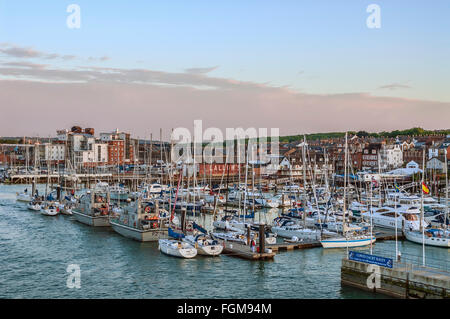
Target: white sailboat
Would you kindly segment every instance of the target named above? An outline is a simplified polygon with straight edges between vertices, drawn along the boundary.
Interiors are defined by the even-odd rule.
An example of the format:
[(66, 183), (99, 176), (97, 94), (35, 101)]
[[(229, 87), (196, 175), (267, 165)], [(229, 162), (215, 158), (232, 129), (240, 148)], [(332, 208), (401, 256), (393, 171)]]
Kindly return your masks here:
[(27, 204), (27, 208), (32, 211), (40, 211), (41, 209), (41, 203), (40, 203), (36, 201), (31, 201)]
[(158, 249), (163, 253), (167, 255), (182, 258), (194, 258), (197, 254), (197, 249), (190, 244), (182, 241), (169, 239), (159, 239), (158, 243), (159, 243)]
[[(425, 229), (427, 225), (424, 216), (424, 190), (422, 190), (421, 211), (421, 220), (420, 229), (418, 230), (405, 229), (405, 235), (406, 239), (412, 242), (424, 245), (423, 246), (423, 262), (425, 265), (425, 245), (440, 247), (450, 248), (450, 230), (448, 229), (446, 224), (442, 225), (445, 229), (435, 228)], [(446, 182), (446, 215), (444, 221), (445, 222), (448, 217), (448, 182), (447, 155), (445, 151), (445, 160)], [(423, 153), (423, 163), (425, 163), (425, 150)], [(422, 185), (424, 182), (424, 173), (422, 173)]]
[[(347, 132), (345, 135), (345, 151), (344, 174), (344, 185), (343, 208), (343, 219), (342, 224), (343, 230), (342, 235), (320, 240), (323, 248), (340, 248), (359, 247), (363, 246), (372, 245), (376, 240), (375, 236), (371, 235), (359, 234), (356, 233), (354, 228), (348, 226), (346, 219), (346, 197), (347, 175), (348, 155), (348, 151)], [(372, 229), (372, 225), (370, 225), (370, 229)]]
[(182, 240), (193, 246), (197, 249), (198, 254), (208, 256), (217, 256), (221, 254), (224, 247), (217, 242), (219, 241), (209, 238), (204, 234), (200, 234), (196, 236), (190, 235), (185, 236)]
[(40, 212), (41, 212), (42, 215), (51, 216), (55, 216), (59, 214), (59, 209), (57, 205), (55, 204), (44, 204), (41, 208)]

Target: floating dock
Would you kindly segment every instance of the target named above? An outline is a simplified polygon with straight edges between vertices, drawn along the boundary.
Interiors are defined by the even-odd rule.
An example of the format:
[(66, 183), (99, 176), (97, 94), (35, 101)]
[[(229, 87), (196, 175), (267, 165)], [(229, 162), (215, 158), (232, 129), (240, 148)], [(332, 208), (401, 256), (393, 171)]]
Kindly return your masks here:
[(221, 240), (222, 245), (224, 246), (223, 253), (225, 255), (233, 256), (249, 260), (272, 260), (276, 254), (269, 248), (263, 253), (256, 252), (252, 252), (250, 246), (234, 242), (225, 241)]
[(298, 242), (294, 243), (286, 242), (274, 244), (266, 245), (266, 247), (271, 249), (271, 250), (275, 252), (282, 251), (290, 251), (296, 249), (303, 249), (320, 247), (322, 246), (320, 242), (318, 241), (301, 241), (303, 242)]

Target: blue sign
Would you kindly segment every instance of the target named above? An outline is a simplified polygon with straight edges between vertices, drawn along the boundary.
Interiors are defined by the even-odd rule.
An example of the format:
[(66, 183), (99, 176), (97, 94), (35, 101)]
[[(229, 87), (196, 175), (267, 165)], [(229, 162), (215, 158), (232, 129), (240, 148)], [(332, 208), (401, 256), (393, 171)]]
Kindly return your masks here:
[(384, 267), (389, 268), (393, 268), (393, 260), (389, 258), (382, 257), (368, 254), (361, 253), (353, 251), (350, 251), (348, 256), (350, 260), (352, 260), (365, 263), (374, 264)]

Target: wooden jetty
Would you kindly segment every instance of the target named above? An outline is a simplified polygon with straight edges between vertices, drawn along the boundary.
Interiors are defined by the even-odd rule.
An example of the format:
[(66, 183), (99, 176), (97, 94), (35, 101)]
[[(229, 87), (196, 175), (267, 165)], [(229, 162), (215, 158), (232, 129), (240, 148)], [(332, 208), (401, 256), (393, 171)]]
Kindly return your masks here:
[[(389, 229), (374, 227), (373, 233), (378, 241), (391, 240), (395, 240), (395, 230), (391, 229)], [(400, 240), (405, 240), (405, 237), (401, 230), (397, 230), (397, 239)]]
[(286, 242), (267, 245), (266, 247), (271, 249), (271, 250), (275, 252), (282, 251), (290, 251), (296, 249), (305, 249), (312, 248), (321, 247), (321, 243), (318, 241), (301, 241), (303, 242), (298, 242), (294, 243)]

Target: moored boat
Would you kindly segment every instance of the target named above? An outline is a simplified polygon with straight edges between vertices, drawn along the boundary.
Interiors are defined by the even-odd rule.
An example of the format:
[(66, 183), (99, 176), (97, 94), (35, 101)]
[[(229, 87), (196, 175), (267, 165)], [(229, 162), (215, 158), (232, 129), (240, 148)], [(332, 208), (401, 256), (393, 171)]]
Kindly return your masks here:
[(158, 243), (159, 243), (158, 249), (163, 253), (167, 255), (182, 258), (194, 258), (197, 254), (197, 249), (190, 244), (179, 240), (165, 239), (159, 239)]
[(72, 214), (77, 221), (83, 223), (87, 225), (98, 227), (105, 227), (110, 226), (109, 219), (109, 197), (107, 192), (106, 194), (93, 191), (88, 191), (87, 193), (81, 196), (79, 206), (73, 209), (72, 210)]
[(137, 201), (121, 208), (120, 212), (111, 215), (110, 224), (114, 231), (125, 237), (133, 239), (142, 242), (157, 241), (160, 239), (168, 238), (168, 229), (166, 225), (168, 218), (168, 212), (164, 210), (160, 210), (157, 201), (155, 206), (148, 203), (144, 208), (144, 204), (139, 197)]

